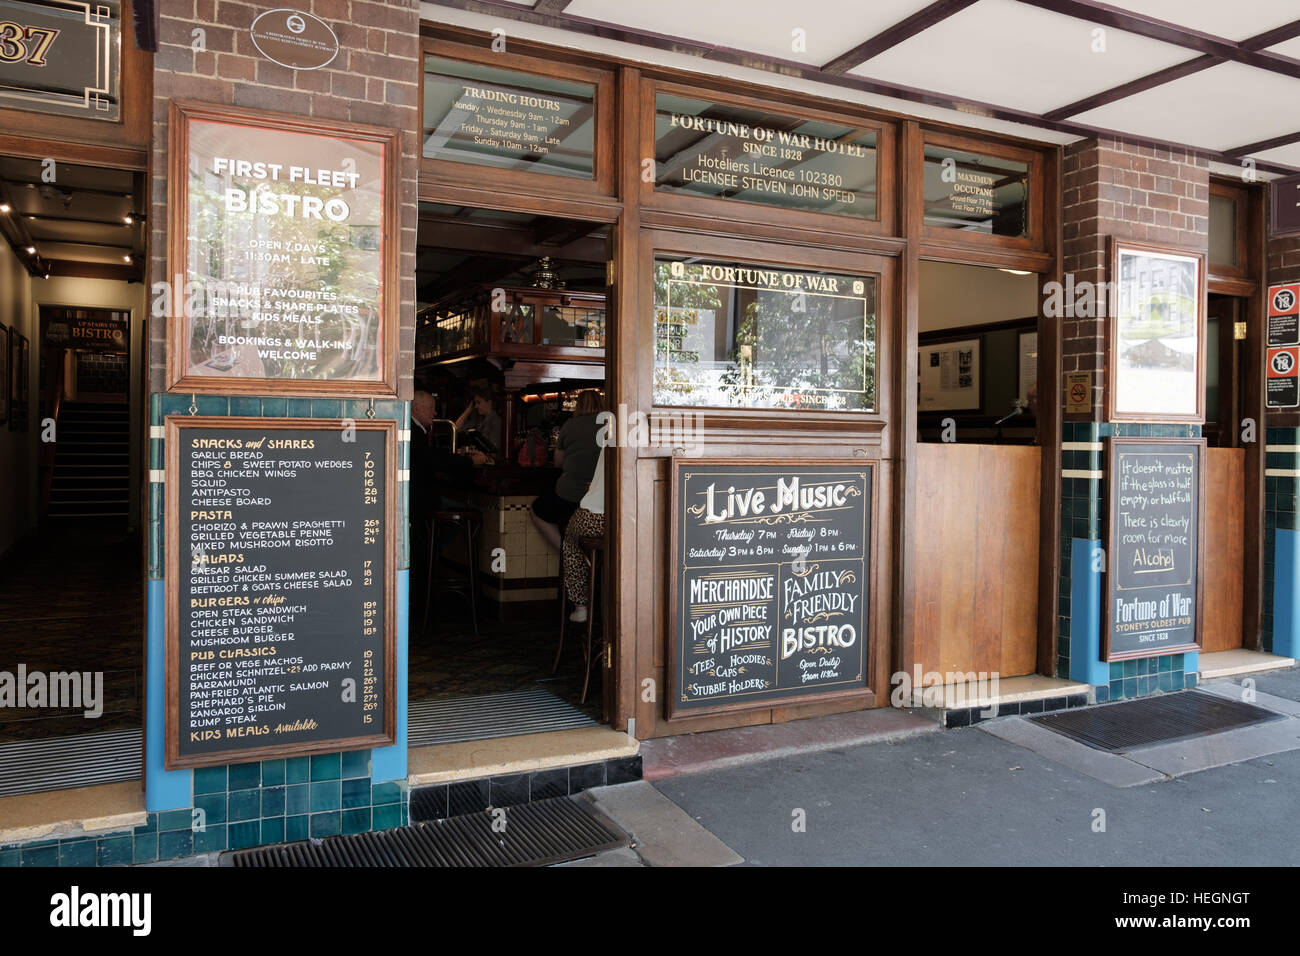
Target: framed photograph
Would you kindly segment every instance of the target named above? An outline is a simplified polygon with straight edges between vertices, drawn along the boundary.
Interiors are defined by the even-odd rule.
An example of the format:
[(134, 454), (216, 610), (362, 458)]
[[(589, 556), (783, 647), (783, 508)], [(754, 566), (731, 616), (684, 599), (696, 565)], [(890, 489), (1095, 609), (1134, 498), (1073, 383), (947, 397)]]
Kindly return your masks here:
[(28, 402), (29, 390), (29, 348), (27, 338), (10, 328), (8, 336), (9, 394), (8, 405), (8, 422), (10, 430), (27, 431), (29, 412)]
[(8, 418), (10, 389), (9, 334), (9, 329), (0, 323), (0, 422), (7, 422)]
[(168, 272), (173, 284), (169, 314), (168, 383), (171, 391), (338, 396), (391, 396), (396, 394), (399, 313), (398, 130), (233, 107), (173, 101), (170, 116), (169, 227)]
[(982, 406), (981, 339), (977, 337), (925, 344), (919, 347), (918, 377), (918, 411), (979, 411)]
[(1112, 239), (1107, 350), (1107, 412), (1110, 421), (1177, 422), (1204, 422), (1204, 333), (1206, 290), (1204, 254)]

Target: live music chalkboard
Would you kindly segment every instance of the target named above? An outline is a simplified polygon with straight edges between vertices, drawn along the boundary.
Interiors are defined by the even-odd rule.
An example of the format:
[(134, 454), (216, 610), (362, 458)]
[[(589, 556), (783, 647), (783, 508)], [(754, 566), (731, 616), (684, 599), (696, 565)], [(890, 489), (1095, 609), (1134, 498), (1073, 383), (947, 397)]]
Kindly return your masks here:
[(1110, 438), (1108, 447), (1107, 490), (1108, 543), (1106, 628), (1102, 656), (1107, 661), (1195, 651), (1199, 646), (1203, 510), (1202, 479), (1205, 455), (1205, 439)]
[(675, 622), (670, 647), (668, 717), (772, 705), (779, 702), (866, 693), (870, 621), (871, 539), (874, 473), (872, 464), (788, 461), (678, 458), (673, 461), (674, 576), (672, 605)]
[(167, 767), (187, 767), (380, 746), (394, 742), (396, 421), (171, 417), (166, 428)]

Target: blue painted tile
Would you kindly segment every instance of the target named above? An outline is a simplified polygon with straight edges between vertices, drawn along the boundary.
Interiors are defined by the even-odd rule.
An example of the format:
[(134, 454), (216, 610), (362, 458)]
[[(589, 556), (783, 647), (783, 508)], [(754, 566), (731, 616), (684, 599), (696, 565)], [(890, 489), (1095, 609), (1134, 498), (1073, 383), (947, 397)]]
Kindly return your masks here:
[(289, 398), (287, 410), (287, 417), (306, 418), (311, 418), (311, 399)]
[(285, 787), (264, 788), (261, 792), (261, 814), (262, 818), (283, 816), (286, 812)]
[(285, 760), (285, 783), (290, 784), (308, 783), (311, 778), (310, 773), (311, 757), (296, 757)]
[(0, 868), (11, 867), (18, 867), (20, 864), (20, 851), (15, 849), (0, 851)]
[(311, 782), (334, 780), (341, 779), (341, 766), (340, 753), (328, 754), (311, 756)]
[(285, 823), (285, 842), (299, 842), (309, 838), (309, 816), (305, 815), (287, 816)]
[(341, 831), (341, 813), (337, 811), (312, 814), (310, 818), (310, 835), (314, 838), (320, 838), (339, 835)]
[(222, 792), (227, 791), (227, 768), (223, 766), (215, 767), (199, 768), (193, 771), (193, 790), (195, 794), (202, 794)]
[(229, 400), (229, 413), (234, 416), (257, 417), (261, 416), (261, 399), (255, 396), (232, 396)]
[(320, 811), (339, 810), (341, 806), (341, 781), (327, 781), (311, 784), (310, 809), (313, 814)]
[(388, 782), (372, 785), (371, 802), (374, 806), (400, 802), (403, 796), (401, 784), (395, 782)]
[(261, 765), (261, 778), (263, 787), (282, 786), (286, 781), (286, 774), (285, 759), (263, 761)]
[(310, 810), (310, 784), (296, 784), (286, 787), (286, 807), (285, 812), (290, 815), (306, 813)]
[(253, 847), (259, 844), (261, 829), (259, 820), (251, 820), (237, 823), (233, 823), (228, 826), (228, 836), (229, 848), (233, 850)]
[(195, 854), (204, 853), (221, 852), (227, 850), (227, 828), (225, 824), (209, 826), (202, 830), (195, 832), (193, 836)]
[(57, 845), (32, 848), (25, 847), (21, 850), (20, 861), (20, 867), (57, 867), (59, 863), (59, 849)]
[(260, 773), (261, 767), (259, 762), (246, 763), (229, 766), (228, 790), (233, 791), (253, 789), (261, 785)]
[(155, 862), (158, 858), (159, 837), (157, 833), (144, 836), (134, 837), (133, 862), (137, 864), (147, 862)]
[(191, 809), (182, 810), (168, 811), (158, 814), (158, 831), (164, 831), (189, 830), (193, 824)]
[[(371, 788), (369, 778), (342, 781), (341, 794), (341, 805), (344, 810), (351, 810), (370, 806)], [(331, 807), (322, 807), (318, 809), (334, 809)]]
[(262, 409), (261, 413), (263, 417), (284, 417), (287, 413), (287, 399), (283, 398), (273, 398), (267, 397), (261, 399)]
[(340, 776), (345, 779), (351, 778), (370, 777), (370, 751), (366, 750), (346, 752), (340, 755)]
[(135, 835), (141, 835), (157, 831), (158, 814), (154, 813), (148, 813), (146, 817), (146, 823), (132, 829)]
[(231, 823), (256, 819), (260, 814), (260, 790), (243, 790), (229, 793), (228, 802), (228, 819)]
[(341, 400), (335, 399), (322, 399), (318, 398), (311, 401), (311, 417), (318, 419), (327, 418), (343, 418), (343, 404)]
[(285, 836), (285, 817), (276, 817), (274, 818), (265, 818), (261, 820), (261, 845), (283, 843)]
[(91, 837), (63, 842), (59, 847), (58, 866), (91, 867), (97, 865), (97, 852), (96, 841)]
[(367, 807), (363, 809), (346, 810), (342, 812), (341, 830), (343, 834), (353, 834), (367, 832), (371, 829), (371, 809)]
[(204, 811), (203, 824), (209, 827), (219, 824), (224, 824), (227, 820), (227, 797), (225, 793), (199, 795), (195, 797), (195, 808)]
[[(194, 400), (198, 410), (197, 414), (202, 416), (215, 415), (224, 416), (229, 414), (229, 397), (219, 395), (197, 395)], [(185, 406), (188, 408), (188, 401)]]
[[(142, 838), (129, 836), (104, 837), (96, 842), (96, 862), (98, 866), (130, 865), (134, 860), (134, 841)], [(156, 836), (146, 835), (143, 839), (156, 839)]]
[(372, 814), (372, 825), (374, 830), (382, 830), (394, 828), (402, 825), (402, 804), (389, 804), (381, 806), (374, 806)]
[(1128, 677), (1123, 680), (1123, 694), (1126, 699), (1138, 696), (1137, 678), (1133, 677)]
[(158, 858), (162, 860), (173, 859), (193, 855), (193, 831), (186, 830), (184, 831), (163, 831), (159, 836)]

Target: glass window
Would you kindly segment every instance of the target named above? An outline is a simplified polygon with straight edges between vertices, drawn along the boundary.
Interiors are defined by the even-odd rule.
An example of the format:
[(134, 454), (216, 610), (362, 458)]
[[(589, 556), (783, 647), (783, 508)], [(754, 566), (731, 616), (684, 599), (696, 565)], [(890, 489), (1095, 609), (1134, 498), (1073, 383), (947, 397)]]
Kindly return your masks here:
[(875, 131), (658, 93), (655, 118), (656, 188), (801, 210), (872, 219), (877, 219), (877, 136)]
[(1236, 204), (1231, 197), (1210, 196), (1209, 218), (1209, 261), (1215, 265), (1237, 266), (1237, 262), (1235, 237), (1236, 233)]
[(958, 150), (928, 143), (925, 147), (924, 225), (993, 235), (1023, 238), (1029, 236), (1029, 176), (1026, 162)]
[(594, 85), (567, 81), (430, 56), (425, 58), (423, 141), (424, 158), (452, 160), (505, 169), (531, 171), (591, 180), (594, 174)]
[(655, 354), (654, 403), (663, 405), (846, 410), (876, 409), (877, 287), (876, 277), (745, 264), (660, 257), (655, 262)]

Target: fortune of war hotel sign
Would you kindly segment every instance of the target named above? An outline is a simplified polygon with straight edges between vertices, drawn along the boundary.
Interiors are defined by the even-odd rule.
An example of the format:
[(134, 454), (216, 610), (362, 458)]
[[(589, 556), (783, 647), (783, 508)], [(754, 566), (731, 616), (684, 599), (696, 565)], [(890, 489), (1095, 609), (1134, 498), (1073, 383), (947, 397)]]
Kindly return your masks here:
[(120, 119), (120, 40), (121, 12), (119, 0), (0, 0), (0, 106), (112, 121)]

